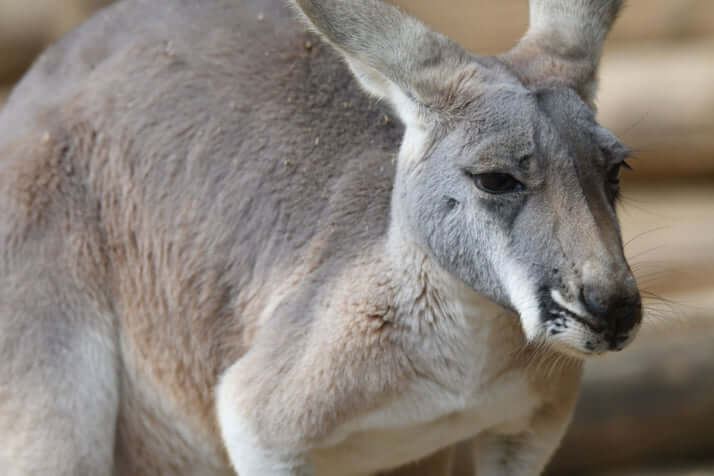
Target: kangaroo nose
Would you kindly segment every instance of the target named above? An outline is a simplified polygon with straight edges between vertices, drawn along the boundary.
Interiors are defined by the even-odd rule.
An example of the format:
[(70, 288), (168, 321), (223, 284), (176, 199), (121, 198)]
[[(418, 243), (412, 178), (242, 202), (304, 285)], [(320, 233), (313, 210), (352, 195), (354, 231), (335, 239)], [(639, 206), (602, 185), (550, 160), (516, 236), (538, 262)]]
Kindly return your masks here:
[(611, 338), (615, 340), (619, 336), (629, 332), (641, 319), (641, 301), (636, 286), (630, 286), (626, 284), (619, 288), (594, 284), (584, 285), (581, 291), (581, 299), (586, 309), (593, 317), (606, 325)]
[(582, 300), (585, 305), (588, 312), (594, 316), (601, 317), (607, 314), (610, 299), (609, 298), (608, 293), (604, 292), (602, 288), (590, 285), (591, 286), (584, 286), (582, 290)]

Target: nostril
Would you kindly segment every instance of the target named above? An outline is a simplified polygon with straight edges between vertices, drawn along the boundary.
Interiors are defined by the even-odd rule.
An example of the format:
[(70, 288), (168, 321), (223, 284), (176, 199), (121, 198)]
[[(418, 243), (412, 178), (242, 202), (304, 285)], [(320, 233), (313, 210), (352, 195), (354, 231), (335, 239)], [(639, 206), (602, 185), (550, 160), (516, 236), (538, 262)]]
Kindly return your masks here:
[(580, 296), (582, 303), (590, 315), (602, 322), (606, 322), (610, 330), (614, 337), (623, 332), (627, 332), (635, 326), (641, 319), (641, 302), (639, 297), (639, 293), (622, 295), (615, 295), (595, 287), (586, 286), (581, 289)]
[(603, 317), (608, 312), (610, 300), (600, 291), (596, 287), (586, 286), (581, 289), (581, 300), (590, 314), (597, 317)]
[(617, 315), (617, 332), (619, 333), (628, 331), (641, 321), (642, 315), (642, 311), (641, 300), (638, 293), (636, 296), (625, 299), (617, 303), (621, 311)]

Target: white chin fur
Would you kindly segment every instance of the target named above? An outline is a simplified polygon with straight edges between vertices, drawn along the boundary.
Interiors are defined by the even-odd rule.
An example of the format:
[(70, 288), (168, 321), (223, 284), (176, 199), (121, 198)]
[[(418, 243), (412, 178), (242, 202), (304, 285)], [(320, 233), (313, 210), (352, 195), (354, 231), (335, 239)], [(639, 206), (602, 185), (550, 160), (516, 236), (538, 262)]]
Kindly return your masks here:
[[(580, 303), (568, 303), (558, 290), (551, 290), (551, 298), (566, 311), (554, 319), (542, 321), (541, 316), (541, 311), (536, 287), (532, 283), (523, 269), (514, 261), (506, 258), (501, 264), (504, 271), (503, 285), (515, 310), (519, 314), (522, 328), (526, 337), (529, 342), (541, 341), (546, 343), (559, 352), (580, 359), (605, 353), (609, 351), (609, 344), (601, 334), (595, 332), (584, 323), (567, 315), (569, 313), (582, 318), (588, 315)], [(630, 336), (622, 347), (626, 346), (632, 339), (636, 333), (636, 328), (631, 331)]]
[(543, 336), (543, 331), (540, 316), (540, 307), (538, 302), (537, 291), (531, 283), (523, 269), (510, 259), (506, 259), (502, 264), (504, 272), (503, 284), (510, 299), (511, 303), (520, 317), (522, 327), (528, 341), (533, 341)]
[(582, 317), (584, 317), (588, 315), (587, 311), (583, 307), (578, 301), (573, 303), (567, 302), (558, 289), (551, 289), (551, 296), (554, 301), (563, 308), (576, 315)]

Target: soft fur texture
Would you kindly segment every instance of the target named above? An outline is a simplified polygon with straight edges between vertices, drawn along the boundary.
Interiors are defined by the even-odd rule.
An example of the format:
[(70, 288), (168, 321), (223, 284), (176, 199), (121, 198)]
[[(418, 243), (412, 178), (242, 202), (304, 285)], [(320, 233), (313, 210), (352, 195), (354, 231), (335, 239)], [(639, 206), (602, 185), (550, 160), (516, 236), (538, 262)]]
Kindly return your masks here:
[[(454, 449), (464, 440), (477, 449), (473, 465), (480, 476), (538, 475), (561, 438), (571, 415), (584, 356), (622, 348), (635, 334), (640, 317), (639, 294), (624, 257), (614, 206), (616, 172), (627, 151), (612, 134), (596, 124), (590, 107), (601, 46), (621, 3), (609, 0), (532, 0), (532, 28), (516, 49), (496, 59), (475, 56), (379, 0), (299, 0), (291, 9), (278, 0), (125, 0), (105, 10), (47, 51), (15, 90), (0, 115), (0, 468), (6, 475), (124, 475), (359, 476), (385, 473), (444, 476), (452, 470)], [(483, 173), (511, 173), (523, 188), (495, 195), (477, 186)], [(330, 44), (326, 44), (295, 19), (295, 11)]]

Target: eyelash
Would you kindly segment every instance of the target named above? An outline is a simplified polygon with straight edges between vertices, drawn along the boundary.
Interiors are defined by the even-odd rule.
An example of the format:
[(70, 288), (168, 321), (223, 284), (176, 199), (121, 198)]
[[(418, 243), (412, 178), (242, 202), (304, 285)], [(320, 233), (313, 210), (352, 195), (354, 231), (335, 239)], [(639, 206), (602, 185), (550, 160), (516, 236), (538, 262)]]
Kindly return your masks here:
[[(617, 202), (621, 199), (620, 180), (620, 173), (622, 168), (625, 168), (627, 170), (632, 170), (631, 165), (624, 160), (616, 164), (609, 170), (607, 175), (608, 183), (614, 187), (613, 194), (613, 202)], [(614, 180), (611, 178), (614, 172)]]

